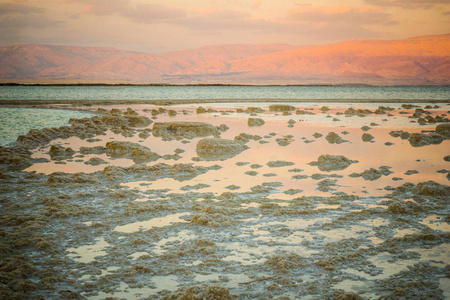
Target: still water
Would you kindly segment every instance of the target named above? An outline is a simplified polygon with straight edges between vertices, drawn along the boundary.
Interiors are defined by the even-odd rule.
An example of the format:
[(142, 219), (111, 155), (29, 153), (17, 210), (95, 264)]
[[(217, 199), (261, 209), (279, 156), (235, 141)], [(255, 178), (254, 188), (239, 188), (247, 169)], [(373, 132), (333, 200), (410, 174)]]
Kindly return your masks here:
[(24, 135), (31, 129), (39, 129), (65, 126), (70, 125), (68, 122), (70, 118), (75, 118), (92, 117), (91, 113), (66, 110), (40, 109), (24, 108), (0, 108), (0, 146), (5, 146), (15, 141), (19, 135)]
[(194, 99), (299, 99), (334, 99), (338, 100), (347, 99), (378, 100), (450, 100), (450, 86), (370, 86), (365, 87), (333, 86), (20, 86), (16, 87), (2, 86), (0, 90), (0, 100), (103, 100), (171, 100)]
[[(325, 99), (338, 100), (347, 99), (376, 100), (381, 103), (387, 100), (391, 102), (397, 100), (446, 100), (450, 100), (450, 86), (392, 86), (388, 87), (384, 86), (351, 87), (347, 86), (0, 86), (0, 101), (5, 100), (137, 100), (158, 100), (223, 99), (235, 100), (239, 99), (282, 100), (318, 100)], [(68, 125), (69, 118), (79, 118), (89, 116), (85, 113), (57, 110), (25, 109), (9, 108), (0, 108), (0, 147), (14, 142), (19, 135), (25, 134), (32, 128), (58, 127)]]

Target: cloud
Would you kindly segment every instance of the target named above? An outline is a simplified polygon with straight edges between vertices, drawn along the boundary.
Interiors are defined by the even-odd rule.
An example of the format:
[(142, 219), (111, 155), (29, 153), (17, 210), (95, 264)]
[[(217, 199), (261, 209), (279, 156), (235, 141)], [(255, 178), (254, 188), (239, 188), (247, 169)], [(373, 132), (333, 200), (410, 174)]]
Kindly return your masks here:
[(60, 21), (51, 21), (41, 16), (32, 15), (32, 16), (21, 17), (5, 18), (0, 19), (0, 28), (7, 30), (15, 29), (34, 28), (45, 28), (60, 25), (64, 23)]
[(48, 17), (45, 9), (26, 4), (17, 3), (20, 1), (15, 1), (16, 3), (0, 3), (0, 40), (3, 45), (16, 44), (20, 43), (41, 42), (39, 38), (38, 38), (30, 32), (35, 33), (41, 31), (52, 32), (47, 28), (63, 27), (64, 22), (54, 20)]
[[(85, 8), (81, 13), (84, 14), (91, 14), (99, 16), (106, 16), (116, 14), (131, 20), (144, 23), (155, 23), (174, 18), (181, 18), (186, 16), (186, 11), (183, 9), (158, 4), (148, 3), (139, 3), (134, 5), (128, 0), (98, 0), (94, 1), (83, 0), (79, 1), (87, 4)], [(77, 0), (69, 0), (73, 2)]]
[(364, 0), (366, 4), (367, 3), (373, 5), (381, 6), (386, 7), (384, 6), (398, 7), (410, 9), (414, 9), (419, 8), (429, 9), (436, 5), (441, 4), (449, 4), (449, 0)]
[(262, 3), (262, 0), (255, 0), (251, 7), (254, 9), (259, 9)]
[(165, 20), (177, 18), (181, 18), (186, 16), (186, 12), (182, 9), (156, 4), (149, 4), (139, 4), (135, 6), (137, 7), (127, 9), (122, 12), (122, 15), (129, 18), (139, 22), (149, 23), (153, 23), (154, 20)]
[(251, 15), (240, 11), (223, 9), (224, 8), (207, 8), (203, 9), (198, 9), (193, 11), (189, 17), (170, 20), (169, 23), (185, 27), (191, 29), (204, 31), (219, 30), (247, 30), (255, 27), (254, 21), (251, 19)]
[(287, 18), (290, 20), (296, 20), (305, 23), (344, 23), (362, 26), (374, 24), (379, 25), (393, 25), (397, 24), (390, 14), (383, 12), (381, 8), (367, 7), (353, 7), (346, 5), (342, 5), (338, 6), (318, 6), (296, 7), (289, 10)]
[(17, 3), (0, 3), (0, 17), (9, 14), (18, 14), (23, 15), (35, 13), (42, 13), (43, 9), (31, 6), (19, 4)]
[(27, 28), (45, 28), (47, 27), (61, 25), (63, 22), (50, 20), (45, 14), (45, 10), (44, 9), (32, 6), (15, 3), (2, 3), (0, 6), (0, 30), (4, 31), (9, 30)]

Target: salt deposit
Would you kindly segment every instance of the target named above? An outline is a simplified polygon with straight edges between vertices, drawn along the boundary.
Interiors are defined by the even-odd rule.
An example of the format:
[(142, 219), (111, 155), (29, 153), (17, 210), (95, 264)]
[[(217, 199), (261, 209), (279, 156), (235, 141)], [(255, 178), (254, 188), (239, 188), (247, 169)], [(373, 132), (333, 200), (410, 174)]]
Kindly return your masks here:
[[(242, 104), (242, 113), (215, 105), (207, 106), (197, 114), (197, 107), (177, 105), (166, 109), (148, 105), (141, 106), (89, 107), (101, 116), (71, 121), (71, 126), (30, 131), (10, 147), (0, 147), (0, 293), (5, 299), (114, 298), (139, 299), (316, 299), (351, 299), (402, 298), (445, 299), (448, 294), (449, 197), (450, 193), (447, 176), (448, 136), (443, 122), (437, 126), (428, 115), (439, 122), (449, 106), (430, 111), (415, 110), (416, 117), (399, 113), (400, 107), (349, 106), (333, 104), (307, 106), (297, 103), (290, 107), (274, 110), (263, 104), (259, 107)], [(248, 126), (249, 114), (256, 114), (264, 120), (264, 126)], [(373, 138), (374, 143), (366, 143), (360, 129), (370, 123), (370, 135), (363, 133), (367, 140)], [(285, 116), (279, 112), (297, 109), (305, 114)], [(325, 116), (341, 115), (339, 123)], [(411, 136), (424, 145), (419, 147), (410, 141)], [(149, 123), (150, 117), (158, 117), (158, 123)], [(425, 125), (409, 121), (425, 119)], [(316, 138), (312, 144), (303, 142), (312, 137)], [(438, 143), (425, 141), (434, 141), (439, 134), (442, 140)], [(328, 134), (334, 143), (322, 137)], [(339, 135), (345, 133), (346, 143)]]

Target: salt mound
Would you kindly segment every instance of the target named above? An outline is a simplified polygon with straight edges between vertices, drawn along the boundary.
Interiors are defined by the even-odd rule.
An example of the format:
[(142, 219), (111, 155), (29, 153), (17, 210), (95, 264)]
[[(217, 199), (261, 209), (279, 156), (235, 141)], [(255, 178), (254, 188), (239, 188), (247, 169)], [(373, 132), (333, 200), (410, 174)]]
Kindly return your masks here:
[(265, 124), (265, 121), (263, 119), (259, 118), (249, 118), (248, 121), (248, 126), (252, 127), (253, 126), (261, 126)]
[(115, 109), (110, 110), (112, 111), (107, 112), (103, 115), (101, 120), (105, 125), (112, 126), (120, 126), (127, 125), (133, 127), (145, 127), (154, 122), (147, 117), (138, 115), (136, 112), (128, 108), (126, 112), (122, 114), (121, 110)]
[(273, 104), (275, 105), (270, 105), (269, 108), (270, 111), (281, 111), (279, 112), (292, 111), (296, 108), (290, 105), (289, 105)]
[(20, 147), (4, 147), (0, 146), (0, 165), (6, 165), (10, 169), (24, 169), (32, 165), (31, 156), (32, 153), (28, 150), (24, 148)]
[(57, 128), (32, 129), (25, 135), (20, 135), (17, 139), (15, 145), (28, 149), (32, 149), (46, 144), (55, 139), (59, 138), (64, 139), (73, 136), (77, 136), (83, 139), (103, 134), (107, 129), (98, 117), (96, 116), (91, 118), (75, 119), (70, 119), (71, 126), (64, 126)]
[(283, 161), (278, 160), (276, 161), (269, 161), (266, 165), (272, 168), (280, 167), (291, 166), (295, 164), (293, 162)]
[(247, 146), (242, 143), (238, 141), (226, 139), (216, 138), (206, 138), (199, 141), (196, 147), (197, 155), (202, 158), (209, 160), (221, 160), (230, 158), (235, 156), (248, 148)]
[(284, 254), (275, 255), (268, 259), (265, 263), (268, 265), (273, 267), (276, 272), (283, 273), (289, 273), (290, 269), (294, 269), (302, 267), (304, 265), (302, 257), (295, 253), (282, 253)]
[(413, 188), (412, 192), (419, 195), (430, 196), (450, 196), (450, 186), (444, 185), (442, 185), (434, 181), (428, 181), (417, 184), (417, 186)]
[(434, 144), (441, 144), (444, 139), (440, 134), (434, 133), (427, 134), (419, 133), (412, 133), (409, 138), (408, 140), (413, 147), (419, 147)]
[(370, 170), (366, 170), (362, 172), (361, 176), (366, 180), (373, 181), (379, 179), (382, 175), (381, 171), (378, 170), (373, 168), (368, 169)]
[(153, 125), (153, 135), (157, 137), (170, 138), (187, 138), (204, 137), (212, 135), (216, 135), (220, 134), (219, 130), (214, 126), (208, 123), (200, 122), (192, 122), (177, 121), (173, 122), (158, 122)]
[(49, 154), (52, 159), (60, 159), (70, 157), (76, 152), (74, 150), (70, 148), (66, 148), (60, 145), (53, 145), (50, 147)]
[(229, 290), (223, 286), (217, 285), (210, 285), (205, 288), (200, 286), (189, 287), (185, 290), (183, 294), (175, 295), (168, 295), (163, 299), (190, 299), (195, 300), (193, 299), (212, 300), (231, 300), (234, 298), (230, 294)]
[(393, 202), (388, 206), (387, 211), (388, 211), (394, 214), (416, 214), (422, 211), (423, 209), (420, 205), (414, 202)]
[(326, 137), (325, 137), (327, 141), (331, 144), (339, 144), (346, 141), (339, 136), (339, 135), (334, 132), (329, 132)]
[(106, 144), (106, 148), (110, 150), (109, 154), (114, 157), (128, 157), (132, 158), (136, 163), (141, 162), (154, 161), (160, 158), (161, 156), (153, 152), (148, 148), (139, 144), (131, 142), (125, 141), (111, 141)]
[(128, 125), (132, 127), (145, 127), (154, 122), (147, 117), (138, 115), (125, 115), (124, 118), (128, 121)]
[(362, 137), (361, 137), (364, 143), (365, 142), (370, 142), (374, 139), (374, 135), (373, 137), (372, 135), (367, 133), (363, 133)]
[(450, 133), (450, 123), (443, 123), (445, 124), (441, 124), (436, 127), (436, 132), (443, 134), (449, 135)]
[(84, 164), (88, 165), (97, 166), (101, 164), (110, 164), (101, 158), (97, 157), (93, 157), (88, 160), (89, 161), (84, 162)]
[(350, 166), (353, 163), (357, 163), (357, 161), (353, 161), (343, 156), (339, 155), (330, 155), (326, 154), (324, 155), (320, 155), (318, 158), (317, 162), (311, 162), (310, 165), (314, 166), (318, 166), (318, 168), (322, 171), (330, 172), (331, 171), (343, 170)]

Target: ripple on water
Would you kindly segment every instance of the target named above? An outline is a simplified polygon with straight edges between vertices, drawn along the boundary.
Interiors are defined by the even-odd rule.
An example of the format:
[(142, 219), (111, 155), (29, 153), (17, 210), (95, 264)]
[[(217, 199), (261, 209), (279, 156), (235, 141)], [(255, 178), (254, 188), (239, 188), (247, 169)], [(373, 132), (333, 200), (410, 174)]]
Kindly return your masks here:
[(77, 118), (92, 117), (92, 113), (68, 110), (48, 109), (18, 108), (0, 108), (0, 146), (5, 146), (15, 141), (19, 135), (23, 135), (28, 133), (30, 129), (38, 129), (58, 127), (70, 125), (68, 122), (70, 118)]

